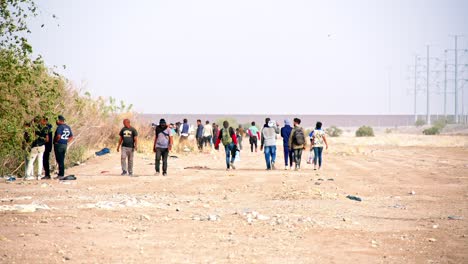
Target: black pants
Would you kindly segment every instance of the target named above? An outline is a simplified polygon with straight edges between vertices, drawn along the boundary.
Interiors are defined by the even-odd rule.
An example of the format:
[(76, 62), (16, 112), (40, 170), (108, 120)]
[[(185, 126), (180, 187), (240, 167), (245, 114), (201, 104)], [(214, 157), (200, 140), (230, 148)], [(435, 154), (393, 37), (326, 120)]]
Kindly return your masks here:
[(45, 171), (45, 175), (46, 177), (50, 177), (50, 161), (49, 163), (51, 150), (46, 147), (46, 149), (44, 153), (43, 160), (43, 167)]
[(65, 158), (67, 149), (67, 145), (65, 144), (55, 144), (54, 147), (54, 151), (56, 159), (57, 162), (59, 167), (59, 171), (58, 176), (64, 176), (65, 172)]
[(203, 143), (205, 147), (210, 146), (211, 146), (211, 142), (212, 136), (206, 136), (208, 137), (203, 137)]
[(157, 148), (156, 151), (156, 156), (155, 169), (158, 174), (160, 171), (160, 165), (161, 159), (162, 157), (163, 165), (163, 173), (167, 173), (168, 164), (167, 159), (168, 161), (168, 156), (169, 152), (167, 148)]
[(302, 155), (303, 150), (302, 148), (300, 149), (294, 149), (294, 159), (296, 164), (296, 168), (300, 168)]
[(251, 152), (254, 152), (254, 145), (255, 147), (255, 151), (256, 151), (258, 146), (257, 145), (257, 141), (258, 141), (256, 136), (252, 137), (251, 136), (249, 140), (251, 147)]
[(203, 141), (204, 143), (203, 137), (199, 137), (201, 138), (197, 138), (198, 148), (200, 151), (203, 150)]

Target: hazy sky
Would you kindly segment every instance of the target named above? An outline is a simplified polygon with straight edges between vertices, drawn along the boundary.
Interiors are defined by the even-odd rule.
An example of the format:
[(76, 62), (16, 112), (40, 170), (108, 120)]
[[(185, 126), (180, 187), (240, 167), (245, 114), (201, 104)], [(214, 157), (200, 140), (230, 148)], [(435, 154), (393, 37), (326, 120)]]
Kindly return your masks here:
[[(466, 38), (460, 39), (459, 47), (468, 47), (468, 1), (442, 0), (406, 0), (278, 1), (267, 0), (229, 1), (188, 1), (42, 0), (37, 2), (43, 13), (34, 21), (32, 41), (35, 52), (43, 55), (48, 65), (66, 65), (67, 69), (59, 71), (79, 86), (83, 86), (95, 96), (112, 96), (134, 104), (137, 111), (149, 113), (332, 114), (389, 114), (389, 75), (391, 88), (391, 113), (413, 113), (413, 102), (411, 74), (415, 54), (425, 55), (425, 44), (432, 44), (433, 56), (442, 56), (444, 48), (454, 48), (450, 34), (467, 34)], [(437, 88), (434, 84), (432, 105), (435, 112), (442, 112), (441, 94), (436, 94)], [(423, 114), (425, 107), (425, 93), (421, 91), (418, 110)], [(434, 74), (442, 82), (443, 75)], [(449, 108), (453, 112), (451, 94)], [(52, 14), (58, 16), (57, 21), (51, 18)]]

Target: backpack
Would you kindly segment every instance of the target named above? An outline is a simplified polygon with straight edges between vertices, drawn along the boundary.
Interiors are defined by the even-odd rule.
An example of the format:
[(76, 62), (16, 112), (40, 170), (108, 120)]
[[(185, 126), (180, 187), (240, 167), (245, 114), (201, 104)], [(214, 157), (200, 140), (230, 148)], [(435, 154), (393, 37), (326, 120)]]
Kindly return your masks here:
[(223, 128), (221, 132), (221, 140), (224, 146), (231, 144), (229, 143), (232, 143), (231, 131), (230, 131), (232, 128), (227, 129)]
[(293, 138), (293, 143), (296, 145), (301, 145), (305, 144), (305, 139), (304, 130), (301, 128), (295, 130)]

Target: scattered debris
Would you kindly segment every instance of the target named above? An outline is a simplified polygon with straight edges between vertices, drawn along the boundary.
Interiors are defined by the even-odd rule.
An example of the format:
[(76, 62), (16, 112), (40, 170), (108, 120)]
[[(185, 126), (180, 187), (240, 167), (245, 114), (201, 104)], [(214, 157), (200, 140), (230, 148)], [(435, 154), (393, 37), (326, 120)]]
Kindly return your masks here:
[(360, 197), (352, 195), (349, 195), (345, 197), (348, 198), (348, 199), (361, 202), (362, 200)]
[(11, 182), (16, 181), (16, 177), (14, 176), (7, 176), (5, 177), (6, 181), (7, 182)]
[(74, 180), (78, 179), (74, 176), (76, 175), (69, 175), (67, 176), (65, 176), (58, 179), (61, 181), (65, 181)]
[(42, 183), (41, 186), (41, 188), (46, 188), (50, 186), (50, 185), (46, 183)]
[(99, 172), (102, 174), (109, 173), (111, 171), (104, 170), (104, 171)]
[(313, 184), (317, 185), (321, 185), (321, 183), (320, 182), (316, 182)]
[(132, 198), (124, 200), (123, 200), (119, 202), (109, 201), (101, 201), (94, 204), (87, 204), (79, 207), (82, 208), (89, 208), (87, 209), (94, 208), (112, 210), (120, 208), (129, 207), (147, 207), (152, 206), (152, 204), (146, 201), (136, 198)]
[(30, 200), (33, 198), (30, 196), (22, 196), (18, 197), (4, 198), (0, 199), (0, 202), (10, 202), (24, 200)]
[(396, 204), (392, 206), (389, 207), (393, 208), (406, 210), (406, 206), (400, 204)]
[(140, 215), (139, 219), (141, 220), (145, 220), (149, 221), (151, 219), (150, 216), (146, 215), (147, 214), (144, 214)]
[(202, 170), (209, 170), (211, 169), (206, 166), (189, 166), (191, 167), (186, 167), (183, 169), (187, 169)]
[(9, 211), (25, 213), (34, 212), (38, 210), (51, 210), (49, 209), (51, 208), (44, 204), (38, 204), (35, 203), (31, 204), (26, 204), (8, 205), (4, 205), (0, 206), (0, 212), (3, 211)]
[(178, 159), (178, 156), (172, 155), (170, 155), (169, 158)]
[(408, 193), (411, 195), (415, 195), (417, 193), (413, 190), (410, 192)]
[(438, 241), (434, 238), (429, 238), (428, 241), (431, 242), (435, 242)]
[(220, 216), (212, 214), (208, 215), (208, 220), (211, 221), (216, 221), (220, 220)]
[(434, 229), (436, 229), (440, 226), (436, 224), (431, 227)]
[(334, 179), (333, 178), (329, 178), (326, 180), (330, 181), (334, 181)]
[(449, 217), (448, 215), (448, 219), (451, 220), (461, 220), (464, 218), (461, 216), (450, 215)]
[(256, 220), (265, 221), (270, 220), (270, 217), (265, 215), (263, 215), (257, 212), (258, 211), (254, 211), (246, 210), (244, 209), (242, 216), (244, 216), (247, 222), (250, 224)]
[(108, 148), (103, 148), (103, 149), (97, 152), (95, 152), (95, 155), (98, 156), (102, 156), (110, 153), (110, 149)]

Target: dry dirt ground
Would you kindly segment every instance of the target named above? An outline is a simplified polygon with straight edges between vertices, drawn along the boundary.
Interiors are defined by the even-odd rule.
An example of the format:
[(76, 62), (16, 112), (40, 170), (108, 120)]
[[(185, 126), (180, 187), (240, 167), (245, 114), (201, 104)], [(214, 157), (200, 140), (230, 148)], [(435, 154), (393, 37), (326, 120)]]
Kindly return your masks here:
[[(468, 263), (468, 137), (453, 138), (459, 147), (431, 146), (431, 141), (442, 137), (435, 137), (415, 146), (402, 146), (374, 143), (356, 147), (352, 138), (336, 140), (325, 154), (325, 169), (316, 173), (305, 161), (307, 154), (303, 157), (303, 169), (299, 172), (283, 170), (282, 148), (278, 149), (277, 170), (266, 172), (262, 153), (251, 153), (245, 148), (235, 171), (225, 171), (224, 152), (197, 154), (181, 154), (170, 160), (169, 177), (155, 176), (152, 155), (139, 153), (136, 157), (135, 172), (139, 177), (133, 178), (120, 176), (120, 159), (117, 153), (90, 159), (86, 163), (68, 170), (66, 174), (75, 174), (79, 180), (66, 183), (55, 181), (0, 183), (0, 263), (296, 263)], [(361, 197), (363, 202), (346, 199), (349, 194)], [(208, 167), (204, 169), (186, 168), (196, 166)]]

